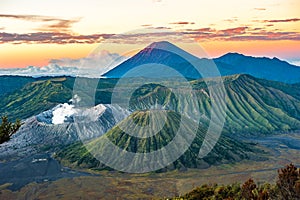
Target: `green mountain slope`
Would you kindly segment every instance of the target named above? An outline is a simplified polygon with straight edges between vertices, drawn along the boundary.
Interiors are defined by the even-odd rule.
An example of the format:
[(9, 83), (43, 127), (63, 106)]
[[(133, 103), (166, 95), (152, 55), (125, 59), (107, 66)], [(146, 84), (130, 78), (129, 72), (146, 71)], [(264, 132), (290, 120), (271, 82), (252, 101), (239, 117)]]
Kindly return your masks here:
[[(285, 131), (299, 129), (300, 125), (299, 121), (300, 117), (300, 102), (298, 96), (298, 92), (290, 92), (290, 85), (286, 85), (282, 88), (280, 88), (280, 84), (275, 82), (269, 85), (262, 81), (246, 75), (240, 75), (237, 79), (227, 84), (226, 88), (229, 100), (228, 104), (227, 121), (226, 126), (230, 132), (261, 132), (270, 133), (274, 131)], [(295, 87), (293, 91), (298, 90)]]
[(0, 96), (3, 96), (13, 92), (16, 90), (20, 89), (25, 85), (31, 82), (34, 82), (35, 80), (35, 79), (31, 77), (13, 76), (0, 76)]
[(24, 119), (37, 114), (44, 111), (52, 108), (59, 103), (63, 103), (67, 102), (71, 99), (72, 91), (69, 85), (72, 85), (72, 79), (64, 77), (62, 78), (53, 78), (45, 80), (36, 81), (32, 83), (27, 84), (22, 88), (14, 92), (7, 96), (2, 97), (0, 104), (0, 115), (8, 115), (10, 119), (14, 119), (18, 118), (20, 119)]
[[(97, 169), (104, 169), (108, 167), (99, 162), (96, 158), (102, 155), (108, 155), (113, 163), (127, 163), (135, 163), (137, 167), (142, 162), (147, 162), (147, 158), (128, 160), (118, 154), (118, 152), (105, 147), (106, 137), (115, 145), (128, 152), (139, 153), (148, 153), (157, 151), (165, 147), (172, 141), (179, 130), (180, 121), (183, 125), (180, 130), (185, 132), (180, 141), (189, 141), (190, 134), (195, 126), (198, 127), (192, 120), (172, 111), (156, 111), (152, 119), (155, 121), (163, 121), (165, 115), (167, 116), (164, 125), (160, 131), (154, 135), (142, 139), (141, 136), (145, 136), (148, 132), (138, 128), (138, 126), (144, 126), (149, 125), (150, 111), (137, 111), (132, 114), (109, 131), (105, 135), (91, 141), (84, 146), (80, 144), (71, 145), (57, 153), (57, 157), (64, 163), (73, 166)], [(206, 168), (212, 165), (224, 163), (236, 162), (245, 159), (251, 159), (258, 160), (262, 159), (263, 152), (255, 147), (255, 145), (239, 141), (236, 141), (224, 135), (219, 140), (214, 148), (207, 156), (202, 159), (198, 157), (198, 154), (206, 133), (207, 127), (200, 126), (191, 144), (176, 161), (169, 165), (163, 170), (167, 170), (191, 168)], [(157, 165), (162, 165), (169, 158), (174, 156), (175, 152), (182, 150), (179, 143), (178, 147), (169, 151), (158, 159)], [(127, 131), (131, 131), (135, 133), (139, 131), (138, 137), (133, 136), (123, 131), (121, 127), (129, 127)], [(150, 130), (156, 130), (157, 122), (151, 125)], [(89, 152), (92, 152), (92, 156)]]
[[(245, 134), (264, 133), (272, 133), (275, 131), (285, 131), (296, 130), (300, 128), (300, 104), (299, 87), (296, 85), (291, 85), (278, 82), (257, 79), (248, 75), (235, 75), (222, 78), (227, 95), (227, 111), (226, 116), (225, 131), (232, 133), (236, 132)], [(214, 79), (207, 79), (205, 83), (202, 79), (191, 81), (192, 86), (196, 92), (198, 98), (190, 98), (190, 95), (183, 89), (180, 90), (181, 95), (175, 96), (171, 90), (159, 85), (152, 84), (150, 85), (145, 85), (137, 90), (131, 100), (131, 110), (148, 109), (156, 103), (175, 110), (184, 112), (189, 116), (193, 116), (193, 107), (199, 107), (199, 112), (203, 115), (201, 120), (207, 123), (210, 116), (211, 102), (207, 85), (211, 85), (215, 84)]]
[[(224, 84), (227, 94), (227, 104), (228, 108), (225, 126), (225, 131), (232, 133), (246, 134), (267, 133), (296, 130), (300, 129), (300, 88), (298, 84), (293, 85), (260, 79), (247, 75), (236, 75), (232, 76), (224, 77)], [(27, 84), (22, 88), (2, 97), (0, 104), (0, 115), (7, 115), (12, 119), (18, 118), (23, 119), (38, 114), (43, 111), (51, 108), (60, 103), (64, 103), (71, 99), (73, 85), (76, 78), (66, 77), (59, 78), (47, 78)], [(150, 108), (156, 104), (160, 104), (166, 108), (179, 112), (183, 112), (188, 116), (193, 117), (195, 112), (194, 108), (199, 108), (202, 123), (208, 123), (210, 116), (211, 104), (211, 100), (207, 86), (215, 84), (213, 79), (207, 79), (205, 83), (202, 79), (199, 80), (190, 81), (198, 99), (190, 98), (190, 94), (187, 94), (180, 84), (174, 86), (175, 89), (170, 89), (160, 84), (147, 84), (135, 90), (130, 100), (130, 111), (145, 110)], [(96, 99), (96, 104), (102, 103), (109, 104), (117, 79), (100, 79), (95, 95)], [(84, 79), (86, 87), (98, 80), (90, 79)], [(139, 78), (134, 81), (135, 84), (143, 83), (143, 78)], [(174, 92), (177, 89), (181, 95), (176, 96)], [(130, 86), (126, 85), (125, 88)]]
[[(3, 87), (3, 91), (0, 103), (0, 115), (7, 115), (12, 120), (17, 118), (21, 119), (25, 119), (31, 116), (36, 115), (55, 106), (60, 103), (67, 103), (72, 97), (75, 78), (73, 77), (57, 77), (55, 78), (51, 77), (31, 78), (14, 76), (10, 77), (0, 76), (0, 81), (9, 80), (8, 82), (0, 83)], [(89, 87), (89, 85), (98, 84), (96, 92), (96, 100), (95, 104), (99, 104), (101, 103), (106, 104), (110, 103), (111, 95), (114, 86), (118, 79), (100, 79), (102, 80), (86, 78), (81, 78), (80, 82), (84, 88)], [(12, 84), (11, 90), (7, 84)]]

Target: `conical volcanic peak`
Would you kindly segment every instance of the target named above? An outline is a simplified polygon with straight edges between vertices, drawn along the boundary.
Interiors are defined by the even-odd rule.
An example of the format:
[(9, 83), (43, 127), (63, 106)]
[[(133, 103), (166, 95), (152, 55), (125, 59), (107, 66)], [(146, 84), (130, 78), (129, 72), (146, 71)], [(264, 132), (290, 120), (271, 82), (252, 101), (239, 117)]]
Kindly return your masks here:
[[(151, 44), (145, 48), (129, 59), (119, 65), (113, 69), (102, 75), (108, 78), (121, 78), (126, 74), (127, 77), (152, 77), (150, 78), (176, 77), (181, 76), (189, 78), (200, 78), (201, 76), (195, 67), (193, 66), (192, 62), (199, 61), (200, 59), (196, 57), (176, 46), (166, 41), (160, 42), (155, 42)], [(170, 69), (175, 72), (170, 72)]]
[[(166, 111), (160, 110), (158, 111), (137, 111), (132, 114), (127, 118), (120, 123), (107, 133), (107, 137), (117, 146), (130, 152), (146, 153), (158, 150), (162, 148), (170, 142), (174, 137), (178, 131), (181, 120), (180, 114), (173, 111)], [(186, 128), (187, 129), (193, 125), (191, 120), (184, 119)], [(145, 135), (152, 136), (146, 138)], [(123, 127), (127, 127), (125, 131)], [(146, 129), (142, 128), (144, 127), (149, 127)], [(134, 135), (138, 137), (134, 137)]]
[(171, 43), (167, 41), (161, 41), (159, 42), (154, 42), (152, 43), (148, 46), (145, 48), (155, 48), (164, 49), (168, 49), (177, 48), (178, 50), (178, 47)]
[[(143, 165), (149, 161), (147, 155), (154, 154), (160, 150), (166, 148), (174, 139), (178, 133), (180, 123), (186, 131), (182, 136), (177, 148), (176, 147), (164, 154), (159, 154), (159, 157), (155, 159), (155, 164), (161, 167), (163, 171), (168, 170), (192, 168), (205, 168), (217, 164), (239, 161), (243, 159), (261, 159), (260, 154), (261, 152), (253, 146), (240, 141), (236, 141), (224, 135), (222, 135), (218, 142), (211, 152), (204, 158), (199, 158), (198, 154), (206, 135), (207, 126), (203, 125), (199, 126), (194, 139), (188, 149), (182, 151), (178, 159), (166, 165), (165, 164), (168, 159), (181, 150), (180, 145), (188, 140), (190, 136), (191, 127), (198, 126), (195, 122), (173, 111), (159, 111), (156, 119), (160, 120), (163, 115), (167, 113), (167, 118), (162, 129), (157, 133), (151, 137), (145, 138), (141, 138), (135, 137), (130, 134), (125, 132), (120, 128), (120, 124), (126, 124), (130, 126), (133, 122), (136, 126), (141, 125), (147, 126), (149, 122), (148, 120), (151, 112), (147, 111), (136, 111), (109, 131), (104, 135), (86, 144), (87, 151), (82, 145), (74, 145), (67, 148), (58, 153), (58, 157), (64, 160), (69, 160), (74, 165), (92, 168), (107, 169), (106, 165), (94, 158), (103, 158), (102, 155), (110, 155), (106, 158), (113, 163), (127, 163), (136, 167)], [(109, 141), (122, 150), (113, 152), (111, 148), (107, 148), (106, 143)], [(123, 155), (125, 152), (130, 154), (137, 154), (128, 160), (129, 157)], [(132, 131), (136, 131), (140, 129), (133, 128)]]
[(183, 57), (187, 57), (196, 59), (196, 57), (187, 52), (179, 47), (167, 41), (162, 41), (158, 42), (154, 42), (149, 45), (143, 50), (142, 51), (150, 49), (159, 49), (171, 52), (179, 55)]

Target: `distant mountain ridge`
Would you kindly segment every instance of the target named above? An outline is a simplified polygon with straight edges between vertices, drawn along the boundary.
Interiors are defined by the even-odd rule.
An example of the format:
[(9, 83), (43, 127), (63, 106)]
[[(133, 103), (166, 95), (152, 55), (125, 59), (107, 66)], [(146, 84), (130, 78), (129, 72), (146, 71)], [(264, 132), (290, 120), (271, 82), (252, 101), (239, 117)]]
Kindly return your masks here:
[[(32, 78), (32, 77), (14, 76), (10, 76), (4, 75), (6, 76), (0, 76), (0, 96), (3, 96), (13, 92), (14, 91), (21, 88), (28, 83), (35, 81), (37, 79)], [(19, 81), (16, 81), (17, 80)]]
[[(149, 64), (149, 69), (145, 68), (141, 71), (137, 70), (136, 72), (130, 74), (131, 77), (149, 76), (152, 77), (169, 77), (175, 75), (163, 70), (155, 71), (151, 70), (151, 65), (154, 66), (160, 64), (168, 66), (176, 70), (183, 76), (187, 78), (198, 79), (207, 77), (197, 71), (193, 65), (196, 65), (200, 72), (208, 72), (213, 65), (211, 61), (215, 61), (214, 62), (220, 72), (220, 76), (225, 76), (237, 74), (248, 74), (258, 78), (260, 78), (288, 83), (295, 83), (300, 82), (300, 67), (288, 63), (277, 58), (272, 59), (264, 57), (258, 58), (236, 53), (229, 53), (215, 59), (199, 58), (166, 41), (154, 42), (130, 58), (114, 68), (103, 74), (104, 77), (111, 78), (120, 78), (130, 71), (142, 65)], [(212, 77), (217, 75), (213, 74)]]
[[(58, 78), (53, 78), (33, 79), (34, 81), (26, 84), (20, 88), (16, 88), (13, 92), (7, 95), (3, 96), (0, 102), (0, 115), (7, 115), (11, 119), (17, 119), (15, 118), (24, 119), (36, 115), (44, 111), (52, 108), (58, 104), (68, 102), (72, 97), (72, 85), (75, 80), (67, 77), (60, 77)], [(20, 78), (21, 80), (24, 78), (15, 77), (15, 82), (18, 82)]]
[(283, 82), (290, 83), (295, 83), (300, 82), (300, 67), (290, 64), (275, 57), (274, 58), (246, 56), (242, 54), (236, 53), (228, 53), (214, 60), (219, 67), (219, 63), (224, 63), (229, 66), (226, 68), (218, 67), (222, 75), (243, 74), (248, 74), (258, 78)]

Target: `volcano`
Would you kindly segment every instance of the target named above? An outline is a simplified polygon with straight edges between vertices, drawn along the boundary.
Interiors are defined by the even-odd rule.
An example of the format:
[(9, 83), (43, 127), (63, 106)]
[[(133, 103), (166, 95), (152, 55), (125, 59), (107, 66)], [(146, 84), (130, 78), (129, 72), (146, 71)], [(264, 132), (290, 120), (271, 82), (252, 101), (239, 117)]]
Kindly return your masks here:
[[(148, 163), (150, 159), (146, 156), (134, 156), (131, 161), (128, 156), (120, 156), (119, 152), (115, 151), (110, 148), (106, 148), (107, 140), (110, 140), (113, 144), (127, 152), (147, 154), (164, 148), (174, 140), (179, 130), (185, 132), (182, 136), (177, 148), (175, 148), (171, 151), (166, 151), (166, 154), (159, 154), (150, 160), (155, 160), (155, 165), (162, 166), (161, 171), (165, 171), (177, 169), (182, 170), (189, 168), (206, 168), (212, 165), (235, 162), (247, 159), (252, 159), (256, 160), (263, 159), (262, 151), (257, 149), (255, 145), (239, 141), (234, 140), (229, 137), (222, 135), (218, 142), (206, 158), (199, 158), (198, 154), (206, 134), (207, 127), (203, 126), (199, 126), (196, 133), (191, 145), (185, 150), (180, 148), (184, 142), (188, 141), (193, 127), (198, 126), (194, 121), (174, 111), (161, 111), (155, 112), (155, 116), (151, 119), (155, 121), (161, 121), (165, 119), (165, 123), (162, 129), (153, 136), (145, 138), (139, 137), (145, 134), (139, 127), (150, 125), (149, 130), (156, 130), (157, 123), (149, 124), (150, 111), (136, 111), (115, 126), (104, 135), (94, 139), (85, 145), (79, 144), (72, 145), (62, 150), (57, 154), (59, 159), (66, 161), (74, 166), (85, 167), (96, 169), (104, 169), (109, 167), (94, 158), (103, 155), (107, 157), (113, 165), (124, 165), (132, 170), (136, 168), (148, 168), (147, 164), (142, 166), (142, 163)], [(129, 131), (139, 131), (138, 137), (132, 136), (122, 130), (122, 126), (130, 127)], [(182, 155), (166, 166), (165, 163), (168, 163), (170, 158), (174, 157), (177, 151), (183, 151)]]
[(156, 66), (167, 66), (175, 70), (181, 74), (185, 77), (194, 78), (201, 78), (201, 76), (197, 70), (193, 67), (192, 63), (200, 59), (194, 56), (174, 45), (166, 41), (160, 42), (155, 42), (151, 44), (139, 52), (134, 56), (119, 65), (111, 70), (102, 75), (109, 78), (119, 78), (123, 76), (128, 72), (140, 66), (147, 65), (140, 70), (137, 70), (130, 74), (129, 77), (139, 77), (143, 76), (150, 77), (175, 77), (175, 74), (170, 74), (169, 70), (154, 68), (159, 70), (152, 69)]

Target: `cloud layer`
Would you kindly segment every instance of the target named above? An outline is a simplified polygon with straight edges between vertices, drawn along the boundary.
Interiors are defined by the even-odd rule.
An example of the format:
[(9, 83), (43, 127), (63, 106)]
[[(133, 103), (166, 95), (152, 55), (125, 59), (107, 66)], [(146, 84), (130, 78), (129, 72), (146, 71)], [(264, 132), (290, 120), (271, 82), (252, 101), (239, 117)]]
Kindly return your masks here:
[(102, 51), (93, 54), (88, 57), (79, 59), (71, 59), (67, 58), (59, 59), (54, 59), (50, 60), (49, 65), (43, 67), (39, 67), (31, 66), (24, 68), (18, 68), (0, 69), (0, 75), (10, 75), (31, 76), (35, 77), (46, 76), (55, 76), (66, 75), (70, 76), (93, 77), (100, 77), (100, 75), (116, 66), (128, 58), (115, 53), (110, 53), (107, 51)]
[[(213, 29), (209, 27), (190, 29), (183, 29), (179, 31), (174, 31), (167, 27), (147, 27), (148, 31), (145, 33), (141, 32), (126, 34), (108, 34), (104, 33), (102, 34), (80, 35), (69, 33), (45, 32), (39, 32), (23, 34), (0, 32), (0, 44), (8, 43), (17, 44), (71, 44), (75, 43), (82, 44), (90, 44), (99, 43), (104, 41), (111, 42), (117, 42), (123, 44), (146, 43), (150, 41), (157, 41), (171, 37), (178, 38), (178, 41), (184, 35), (191, 39), (200, 40), (223, 40), (227, 41), (246, 40), (252, 41), (253, 40), (285, 40), (300, 41), (300, 32), (294, 31), (284, 31), (276, 30), (270, 31), (266, 29), (271, 24), (267, 24), (265, 27), (253, 28), (246, 26), (240, 26), (227, 29), (217, 30), (219, 29)], [(135, 39), (139, 37), (139, 40)], [(270, 20), (269, 22), (274, 20)]]
[(0, 44), (8, 43), (17, 44), (21, 44), (25, 43), (30, 44), (38, 44), (42, 43), (51, 44), (70, 44), (74, 43), (89, 44), (98, 43), (109, 37), (113, 35), (114, 34), (103, 34), (81, 35), (77, 35), (69, 33), (47, 32), (39, 32), (23, 34), (11, 33), (7, 33), (3, 32), (1, 33), (0, 34)]
[(264, 20), (263, 22), (275, 23), (288, 22), (296, 22), (300, 21), (300, 18), (293, 18), (289, 19), (280, 19), (276, 20), (278, 19), (274, 20)]
[(195, 24), (195, 22), (188, 22), (184, 21), (181, 21), (177, 22), (172, 22), (168, 24), (178, 25), (182, 25)]
[(22, 68), (16, 68), (0, 69), (0, 75), (10, 75), (29, 76), (37, 77), (46, 76), (55, 76), (64, 75), (75, 76), (78, 74), (79, 70), (77, 67), (67, 67), (50, 64), (50, 65), (42, 67), (28, 66), (30, 67)]
[[(255, 25), (261, 27), (253, 27), (254, 25), (232, 27), (227, 29), (214, 29), (210, 27), (204, 27), (189, 29), (182, 29), (186, 26), (193, 27), (197, 26), (195, 22), (187, 21), (178, 21), (167, 23), (171, 27), (165, 26), (156, 27), (151, 24), (144, 24), (143, 27), (149, 31), (145, 32), (125, 34), (103, 33), (91, 34), (85, 35), (72, 32), (72, 27), (75, 23), (79, 22), (81, 18), (71, 19), (65, 19), (56, 17), (37, 15), (26, 15), (0, 14), (0, 19), (5, 18), (18, 20), (22, 20), (41, 23), (39, 27), (33, 30), (38, 32), (24, 33), (16, 33), (4, 32), (5, 27), (0, 27), (0, 44), (8, 43), (17, 44), (71, 44), (75, 43), (82, 44), (91, 44), (103, 42), (104, 40), (116, 41), (123, 44), (142, 43), (147, 43), (150, 41), (157, 41), (161, 38), (175, 37), (177, 36), (180, 41), (179, 35), (185, 35), (194, 40), (224, 40), (228, 41), (245, 40), (300, 40), (300, 32), (296, 30), (292, 32), (282, 31), (278, 29), (270, 30), (270, 27), (277, 23), (291, 23), (300, 22), (300, 18), (275, 19), (257, 20), (252, 21), (258, 24)], [(238, 19), (236, 16), (232, 18), (223, 20), (232, 24), (237, 23)], [(265, 10), (265, 8), (253, 8), (256, 10)], [(172, 26), (178, 29), (171, 30)], [(178, 30), (180, 26), (182, 30)]]
[(42, 22), (42, 24), (40, 28), (37, 28), (38, 31), (46, 31), (51, 32), (49, 31), (69, 32), (72, 27), (73, 24), (78, 22), (80, 21), (79, 17), (78, 19), (63, 19), (55, 17), (44, 16), (38, 15), (22, 15), (4, 14), (0, 14), (0, 18), (5, 18), (21, 20), (36, 22)]

